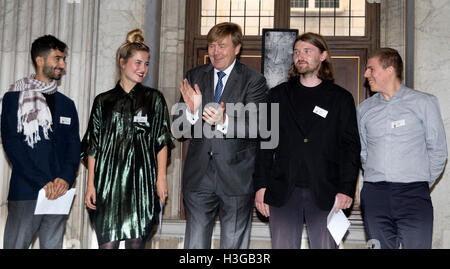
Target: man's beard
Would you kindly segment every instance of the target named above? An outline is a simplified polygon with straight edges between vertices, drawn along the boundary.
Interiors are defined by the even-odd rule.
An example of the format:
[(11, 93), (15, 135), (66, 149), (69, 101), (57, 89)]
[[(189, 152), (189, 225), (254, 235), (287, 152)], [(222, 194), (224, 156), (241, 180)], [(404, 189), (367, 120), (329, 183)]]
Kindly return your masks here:
[[(48, 78), (52, 80), (60, 80), (62, 76), (64, 73), (64, 69), (59, 68), (55, 67), (53, 67), (45, 65), (43, 68), (43, 74)], [(56, 70), (60, 70), (61, 72), (58, 74), (56, 74)]]
[(295, 67), (298, 73), (302, 75), (305, 75), (314, 73), (319, 70), (320, 66), (320, 64), (313, 67), (311, 66), (309, 62), (303, 61), (306, 64), (299, 66), (299, 62), (301, 61), (298, 61), (295, 65)]

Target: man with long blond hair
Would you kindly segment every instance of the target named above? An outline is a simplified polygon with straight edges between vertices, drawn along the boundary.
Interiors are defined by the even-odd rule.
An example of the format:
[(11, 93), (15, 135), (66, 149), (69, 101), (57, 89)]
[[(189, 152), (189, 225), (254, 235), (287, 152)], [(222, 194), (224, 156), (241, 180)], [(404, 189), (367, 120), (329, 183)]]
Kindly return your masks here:
[(333, 83), (334, 79), (333, 68), (330, 59), (328, 46), (322, 36), (314, 33), (305, 33), (296, 39), (293, 49), (293, 62), (288, 81), (277, 86), (269, 92), (269, 103), (280, 103), (279, 120), (280, 131), (278, 148), (258, 151), (254, 178), (256, 194), (255, 205), (262, 214), (269, 217), (273, 248), (300, 248), (304, 221), (306, 221), (310, 248), (336, 248), (337, 246), (327, 229), (327, 216), (335, 203), (336, 210), (351, 208), (353, 200), (359, 167), (359, 159), (360, 145), (357, 126), (355, 106), (352, 95), (346, 90)]

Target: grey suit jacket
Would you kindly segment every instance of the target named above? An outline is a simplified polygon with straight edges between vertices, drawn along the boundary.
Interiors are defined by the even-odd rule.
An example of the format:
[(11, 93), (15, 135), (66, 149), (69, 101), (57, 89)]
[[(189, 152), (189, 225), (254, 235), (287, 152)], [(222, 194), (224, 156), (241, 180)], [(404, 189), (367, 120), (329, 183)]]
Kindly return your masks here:
[[(183, 170), (183, 191), (198, 189), (202, 178), (205, 174), (209, 161), (215, 161), (218, 178), (218, 186), (226, 195), (245, 195), (253, 192), (252, 178), (257, 147), (259, 143), (257, 138), (248, 131), (250, 125), (255, 126), (256, 117), (250, 117), (241, 111), (229, 111), (229, 105), (240, 103), (244, 106), (254, 103), (253, 108), (258, 108), (259, 103), (266, 102), (268, 90), (264, 76), (259, 72), (246, 66), (237, 60), (223, 91), (220, 101), (227, 105), (226, 112), (229, 118), (228, 134), (224, 136), (208, 124), (200, 119), (185, 132), (185, 137), (193, 137), (190, 142)], [(202, 109), (209, 103), (213, 103), (214, 95), (214, 68), (210, 63), (190, 70), (185, 75), (191, 86), (198, 84), (202, 94)], [(194, 132), (205, 128), (214, 131), (215, 137), (208, 136), (203, 132)], [(175, 115), (174, 119), (185, 116), (184, 108), (181, 114)], [(211, 159), (209, 153), (213, 153), (215, 158)], [(183, 103), (182, 96), (179, 103)], [(249, 124), (250, 119), (253, 123)]]

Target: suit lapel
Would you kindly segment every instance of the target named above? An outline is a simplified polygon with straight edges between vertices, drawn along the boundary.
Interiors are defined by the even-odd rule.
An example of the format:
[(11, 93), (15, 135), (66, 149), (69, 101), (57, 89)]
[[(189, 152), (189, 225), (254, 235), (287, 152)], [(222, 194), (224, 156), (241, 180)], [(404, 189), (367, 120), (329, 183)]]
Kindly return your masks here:
[(237, 99), (235, 95), (239, 95), (239, 92), (241, 87), (238, 87), (237, 84), (239, 80), (242, 76), (242, 67), (240, 62), (236, 60), (236, 61), (235, 65), (230, 74), (230, 76), (227, 81), (225, 88), (224, 88), (221, 96), (220, 101), (225, 103), (235, 103)]
[(203, 88), (199, 85), (202, 92), (203, 98), (203, 106), (214, 101), (214, 69), (211, 64), (206, 69), (204, 75), (203, 84), (204, 82)]
[(51, 132), (52, 136), (55, 137), (58, 132), (59, 124), (60, 107), (57, 105), (60, 103), (58, 99), (58, 96), (55, 92), (54, 101), (54, 115), (52, 115), (53, 124), (52, 128), (53, 132)]
[[(330, 91), (330, 83), (325, 81), (321, 83), (327, 83), (323, 86), (326, 87), (322, 89), (322, 93), (320, 102), (314, 105), (330, 112), (332, 108), (333, 93), (334, 92)], [(318, 115), (314, 114), (313, 113), (313, 117), (315, 117), (315, 120), (313, 120), (310, 126), (310, 130), (307, 130), (308, 134), (309, 134), (313, 133), (318, 126), (325, 122), (325, 119)], [(328, 118), (331, 115), (327, 115)], [(319, 128), (318, 130), (323, 130)]]

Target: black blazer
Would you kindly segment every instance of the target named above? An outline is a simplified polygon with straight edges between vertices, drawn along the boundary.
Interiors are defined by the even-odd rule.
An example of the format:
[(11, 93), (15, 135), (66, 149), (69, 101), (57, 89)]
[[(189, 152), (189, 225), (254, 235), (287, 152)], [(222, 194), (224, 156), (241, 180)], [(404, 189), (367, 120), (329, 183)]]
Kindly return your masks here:
[[(274, 149), (258, 150), (254, 179), (255, 192), (261, 188), (266, 188), (264, 202), (273, 206), (281, 206), (287, 202), (294, 189), (300, 167), (299, 156), (303, 155), (304, 165), (310, 172), (311, 179), (309, 185), (313, 193), (317, 205), (324, 210), (330, 210), (333, 205), (336, 193), (343, 193), (353, 198), (356, 190), (356, 184), (359, 168), (360, 143), (357, 125), (356, 111), (352, 95), (346, 90), (329, 81), (324, 81), (323, 97), (317, 106), (328, 111), (326, 118), (313, 114), (313, 122), (310, 130), (306, 133), (300, 122), (296, 112), (292, 94), (298, 88), (296, 79), (274, 87), (269, 94), (269, 103), (279, 103), (279, 145)], [(308, 138), (305, 144), (304, 138)]]
[[(195, 129), (202, 130), (203, 124), (208, 125), (202, 121), (201, 116), (194, 126), (190, 125), (184, 137), (193, 137), (190, 141), (183, 171), (183, 190), (194, 190), (198, 188), (207, 168), (210, 158), (207, 152), (212, 152), (214, 156), (218, 178), (218, 186), (226, 195), (238, 195), (251, 194), (254, 190), (252, 177), (254, 170), (254, 165), (258, 143), (258, 140), (241, 133), (244, 128), (237, 128), (237, 122), (243, 116), (238, 113), (232, 113), (226, 110), (229, 120), (228, 134), (224, 137), (207, 137), (203, 134), (195, 134)], [(268, 90), (264, 76), (259, 72), (241, 63), (237, 60), (223, 91), (220, 101), (226, 104), (233, 104), (240, 103), (244, 105), (251, 103), (258, 104), (266, 101)], [(214, 101), (214, 68), (210, 63), (193, 69), (187, 72), (186, 77), (192, 87), (197, 83), (202, 93), (202, 107)], [(174, 125), (181, 115), (174, 115)], [(248, 129), (249, 123), (246, 119), (244, 129)], [(183, 103), (182, 96), (180, 102)], [(179, 110), (184, 113), (184, 109)]]

